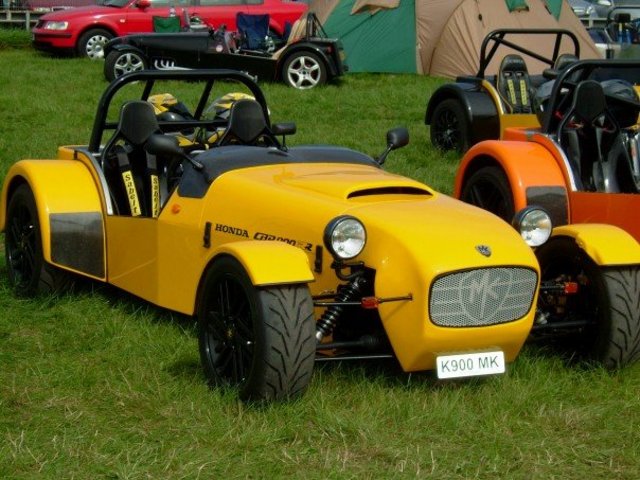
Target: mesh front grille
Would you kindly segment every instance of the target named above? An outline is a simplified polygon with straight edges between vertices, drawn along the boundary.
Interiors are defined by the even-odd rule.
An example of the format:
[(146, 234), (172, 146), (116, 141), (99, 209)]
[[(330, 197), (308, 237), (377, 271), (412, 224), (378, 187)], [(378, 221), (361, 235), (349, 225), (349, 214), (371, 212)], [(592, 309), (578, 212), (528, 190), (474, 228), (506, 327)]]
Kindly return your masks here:
[(537, 272), (524, 268), (504, 267), (471, 270), (446, 275), (437, 279), (432, 286), (430, 301), (430, 309), (431, 319), (436, 325), (450, 327), (469, 327), (499, 324), (516, 320), (524, 316), (530, 309), (534, 296), (537, 280)]

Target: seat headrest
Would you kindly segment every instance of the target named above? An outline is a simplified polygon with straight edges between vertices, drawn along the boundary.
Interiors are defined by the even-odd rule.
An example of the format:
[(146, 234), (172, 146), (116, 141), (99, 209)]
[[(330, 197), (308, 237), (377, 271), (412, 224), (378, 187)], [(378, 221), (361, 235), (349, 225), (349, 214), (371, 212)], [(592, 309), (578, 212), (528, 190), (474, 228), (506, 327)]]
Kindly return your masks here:
[(606, 109), (606, 100), (603, 88), (601, 84), (594, 80), (586, 80), (579, 83), (574, 92), (572, 108), (576, 116), (587, 122), (591, 123), (603, 114)]
[(524, 60), (520, 55), (514, 54), (507, 54), (503, 59), (500, 66), (500, 72), (527, 72), (527, 68), (526, 64)]
[(152, 134), (158, 132), (160, 129), (153, 107), (149, 102), (141, 101), (129, 101), (121, 107), (118, 129), (123, 137), (134, 146), (142, 146)]
[(250, 144), (254, 142), (268, 127), (263, 109), (257, 101), (249, 99), (242, 99), (235, 102), (231, 109), (227, 130), (230, 135), (234, 136), (243, 143)]
[(577, 62), (579, 60), (576, 55), (572, 54), (565, 53), (558, 56), (555, 61), (552, 69), (559, 72), (562, 71), (572, 64)]

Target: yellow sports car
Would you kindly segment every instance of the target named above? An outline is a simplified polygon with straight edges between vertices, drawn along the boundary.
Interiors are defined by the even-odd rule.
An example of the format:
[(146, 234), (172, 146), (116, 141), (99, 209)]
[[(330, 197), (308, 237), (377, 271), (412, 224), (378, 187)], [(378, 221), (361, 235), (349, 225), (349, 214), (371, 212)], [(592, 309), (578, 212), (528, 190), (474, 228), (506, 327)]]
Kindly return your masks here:
[[(57, 159), (17, 161), (7, 174), (0, 201), (0, 229), (5, 232), (8, 273), (18, 295), (62, 290), (71, 274), (110, 283), (159, 306), (198, 318), (199, 346), (205, 375), (212, 384), (223, 382), (237, 385), (240, 397), (249, 401), (287, 398), (305, 392), (316, 359), (395, 357), (405, 371), (436, 370), (440, 379), (501, 373), (517, 356), (533, 325), (539, 281), (539, 268), (535, 256), (516, 230), (492, 214), (445, 196), (416, 181), (383, 171), (381, 165), (389, 152), (408, 143), (408, 132), (401, 128), (388, 131), (386, 149), (377, 160), (351, 149), (329, 146), (286, 146), (284, 137), (296, 131), (294, 123), (271, 124), (263, 94), (247, 75), (230, 70), (171, 72), (142, 71), (118, 78), (108, 87), (100, 101), (89, 145), (59, 147)], [(160, 121), (148, 97), (162, 91), (164, 80), (201, 91), (191, 114)], [(231, 81), (244, 87), (255, 100), (242, 98), (234, 103), (227, 118), (202, 115), (219, 83), (227, 90)], [(142, 92), (136, 99), (114, 105), (124, 88), (135, 87)], [(214, 144), (196, 142), (200, 130), (219, 132)], [(545, 225), (524, 221), (524, 236), (536, 236)]]

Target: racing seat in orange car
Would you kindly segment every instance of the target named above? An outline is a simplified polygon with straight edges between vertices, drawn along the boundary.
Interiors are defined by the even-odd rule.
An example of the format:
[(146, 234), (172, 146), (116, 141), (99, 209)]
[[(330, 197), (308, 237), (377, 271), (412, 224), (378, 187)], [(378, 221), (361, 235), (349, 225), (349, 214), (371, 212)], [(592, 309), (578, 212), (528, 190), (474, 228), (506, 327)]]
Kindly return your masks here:
[(261, 140), (268, 145), (277, 144), (273, 135), (267, 123), (264, 112), (261, 105), (257, 101), (249, 99), (242, 99), (235, 102), (230, 111), (228, 124), (218, 143), (218, 146), (235, 144), (246, 145), (258, 145)]
[(586, 80), (579, 83), (574, 92), (572, 103), (560, 122), (558, 128), (558, 138), (575, 174), (577, 187), (581, 190), (614, 193), (638, 193), (638, 187), (634, 181), (631, 167), (632, 163), (618, 122), (607, 106), (607, 100), (602, 85), (594, 80)]
[(166, 178), (159, 176), (156, 157), (146, 152), (144, 147), (151, 135), (162, 133), (151, 104), (145, 101), (129, 101), (121, 107), (118, 125), (113, 135), (104, 147), (101, 158), (103, 169), (117, 214), (124, 215), (158, 217), (161, 204), (167, 196)]
[(531, 98), (531, 84), (526, 64), (524, 60), (520, 55), (514, 54), (509, 54), (504, 57), (501, 63), (497, 77), (496, 84), (499, 94), (504, 103), (508, 113), (533, 113)]

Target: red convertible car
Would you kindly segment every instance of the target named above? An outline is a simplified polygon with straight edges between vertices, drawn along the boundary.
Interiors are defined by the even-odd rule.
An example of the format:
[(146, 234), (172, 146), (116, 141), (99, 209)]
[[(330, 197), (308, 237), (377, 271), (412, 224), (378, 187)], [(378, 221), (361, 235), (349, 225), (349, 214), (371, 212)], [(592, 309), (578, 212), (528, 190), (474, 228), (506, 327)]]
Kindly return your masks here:
[(286, 23), (292, 24), (308, 9), (304, 2), (280, 0), (106, 0), (103, 5), (88, 6), (53, 12), (42, 16), (32, 31), (32, 45), (39, 50), (60, 53), (72, 53), (93, 58), (102, 58), (104, 45), (112, 38), (135, 33), (153, 32), (154, 17), (168, 17), (173, 14), (184, 24), (189, 17), (198, 17), (209, 26), (216, 28), (224, 25), (230, 30), (236, 30), (236, 13), (255, 14), (268, 14), (270, 19), (269, 29), (275, 34), (284, 35)]

